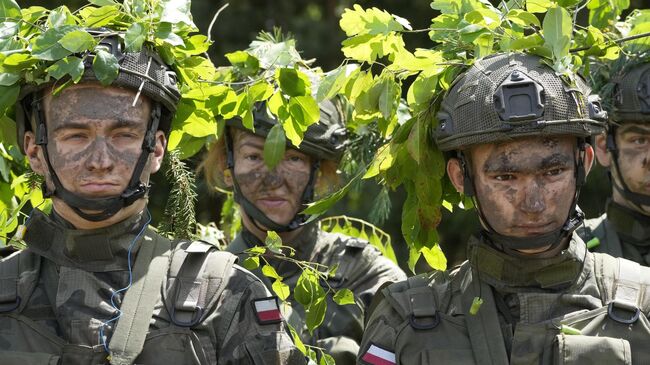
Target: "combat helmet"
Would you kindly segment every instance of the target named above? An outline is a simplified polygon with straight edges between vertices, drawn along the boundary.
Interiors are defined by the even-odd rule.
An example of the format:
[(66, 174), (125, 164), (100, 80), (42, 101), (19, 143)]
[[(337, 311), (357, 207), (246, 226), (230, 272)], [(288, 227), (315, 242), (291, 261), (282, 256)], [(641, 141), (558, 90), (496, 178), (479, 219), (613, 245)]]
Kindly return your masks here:
[[(315, 160), (312, 164), (308, 183), (302, 194), (301, 200), (303, 204), (311, 203), (314, 198), (314, 187), (321, 160), (330, 160), (338, 163), (344, 154), (348, 142), (346, 128), (344, 122), (343, 102), (337, 99), (332, 100), (325, 100), (319, 103), (320, 115), (319, 121), (309, 126), (305, 132), (302, 142), (296, 147), (287, 139), (287, 147), (294, 148), (310, 156)], [(269, 229), (278, 232), (285, 232), (297, 229), (309, 221), (309, 216), (299, 213), (286, 225), (279, 224), (268, 217), (242, 194), (237, 181), (233, 175), (233, 191), (235, 201), (240, 204), (244, 211), (251, 218), (252, 223), (259, 222)], [(256, 102), (253, 108), (254, 131), (249, 130), (244, 127), (241, 118), (237, 117), (226, 121), (226, 126), (242, 129), (266, 139), (272, 127), (279, 123), (278, 119), (269, 112), (266, 102)], [(226, 141), (227, 167), (230, 171), (234, 171), (233, 145), (229, 133), (224, 133)]]
[[(612, 155), (613, 168), (618, 172), (620, 168), (618, 147), (615, 139), (617, 129), (620, 125), (629, 123), (642, 124), (650, 123), (650, 60), (646, 53), (645, 57), (640, 57), (636, 60), (631, 60), (626, 57), (622, 57), (616, 61), (613, 68), (618, 69), (618, 75), (614, 75), (608, 89), (607, 101), (611, 109), (611, 115), (606, 142), (606, 148)], [(612, 187), (617, 191), (627, 200), (633, 204), (638, 205), (650, 206), (650, 196), (632, 191), (619, 172), (619, 179), (612, 179)]]
[(605, 131), (607, 113), (601, 108), (598, 96), (590, 94), (590, 89), (580, 75), (574, 75), (572, 86), (561, 77), (539, 57), (520, 53), (495, 54), (478, 60), (464, 73), (458, 76), (444, 97), (437, 118), (439, 123), (434, 131), (434, 138), (441, 151), (456, 151), (464, 174), (464, 190), (466, 195), (474, 198), (479, 215), (486, 228), (485, 233), (492, 242), (497, 243), (505, 249), (528, 249), (542, 247), (550, 242), (557, 245), (583, 221), (584, 216), (577, 207), (577, 199), (580, 188), (584, 183), (586, 173), (580, 157), (576, 162), (576, 192), (569, 216), (561, 229), (536, 237), (510, 237), (499, 234), (490, 226), (475, 196), (474, 182), (463, 150), (474, 145), (512, 141), (513, 139), (530, 136), (557, 136), (561, 135), (576, 136), (578, 140), (579, 153), (583, 154), (587, 138)]
[[(19, 147), (24, 151), (24, 134), (35, 126), (36, 143), (41, 146), (54, 187), (52, 191), (44, 183), (42, 189), (46, 197), (57, 196), (67, 203), (79, 216), (91, 221), (101, 221), (113, 216), (122, 208), (130, 205), (148, 193), (149, 185), (140, 181), (140, 176), (155, 145), (155, 134), (159, 129), (169, 134), (172, 119), (181, 96), (177, 86), (177, 75), (161, 58), (157, 53), (145, 46), (139, 52), (126, 52), (121, 35), (109, 29), (90, 29), (86, 31), (98, 41), (94, 50), (84, 54), (84, 73), (79, 82), (99, 82), (93, 70), (92, 63), (99, 49), (112, 54), (117, 59), (119, 66), (119, 73), (110, 86), (132, 89), (150, 98), (152, 102), (152, 112), (142, 146), (142, 150), (127, 187), (119, 196), (103, 198), (92, 198), (82, 197), (64, 188), (52, 166), (46, 147), (48, 140), (45, 117), (42, 104), (43, 91), (53, 86), (54, 81), (38, 84), (26, 84), (21, 87), (21, 92), (16, 105), (16, 120)], [(81, 209), (99, 211), (92, 214), (86, 213)]]

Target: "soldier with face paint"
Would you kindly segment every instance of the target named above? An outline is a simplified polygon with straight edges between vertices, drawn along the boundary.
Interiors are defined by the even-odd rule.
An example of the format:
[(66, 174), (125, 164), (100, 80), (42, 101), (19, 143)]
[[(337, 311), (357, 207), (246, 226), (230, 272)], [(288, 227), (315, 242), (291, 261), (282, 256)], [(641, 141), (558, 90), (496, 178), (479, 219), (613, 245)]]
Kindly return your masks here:
[(579, 191), (592, 164), (594, 153), (586, 139), (603, 131), (606, 116), (582, 79), (574, 74), (575, 84), (569, 85), (538, 57), (514, 53), (493, 55), (479, 60), (456, 79), (442, 101), (434, 136), (437, 146), (448, 154), (447, 174), (456, 189), (474, 200), (483, 229), (468, 242), (468, 260), (453, 270), (419, 275), (388, 287), (380, 292), (364, 333), (358, 364), (647, 364), (650, 360), (646, 345), (650, 339), (650, 323), (646, 317), (650, 309), (650, 270), (633, 262), (590, 252), (574, 231), (584, 219), (576, 204)]
[(597, 160), (609, 170), (613, 189), (611, 199), (607, 204), (606, 213), (600, 217), (586, 221), (586, 227), (580, 231), (588, 245), (598, 252), (604, 252), (616, 257), (624, 257), (646, 266), (650, 265), (650, 60), (646, 57), (644, 62), (637, 61), (631, 64), (624, 59), (618, 60), (614, 65), (623, 65), (621, 74), (613, 76), (612, 95), (608, 99), (611, 106), (609, 125), (606, 135), (597, 135), (595, 145)]
[(277, 300), (254, 275), (234, 264), (236, 257), (203, 242), (170, 241), (149, 227), (151, 217), (146, 207), (150, 175), (160, 168), (173, 115), (180, 97), (174, 72), (152, 51), (145, 47), (139, 52), (122, 53), (121, 38), (112, 32), (97, 35), (100, 47), (115, 52), (120, 62), (120, 73), (110, 86), (101, 86), (88, 63), (82, 80), (54, 94), (55, 85), (25, 86), (17, 109), (19, 140), (33, 170), (44, 177), (43, 194), (52, 198), (53, 210), (50, 215), (34, 208), (20, 234), (28, 248), (0, 260), (0, 362), (4, 365), (46, 364), (86, 365), (95, 364), (302, 364), (306, 361), (285, 331)]
[[(269, 170), (263, 159), (263, 150), (266, 136), (277, 121), (268, 112), (265, 104), (258, 102), (253, 111), (255, 126), (254, 132), (245, 129), (239, 119), (229, 120), (223, 138), (212, 146), (203, 164), (209, 184), (218, 188), (232, 190), (242, 216), (243, 230), (228, 246), (227, 250), (245, 257), (244, 251), (255, 246), (263, 246), (268, 230), (277, 232), (285, 244), (295, 249), (294, 259), (319, 263), (331, 267), (338, 265), (335, 276), (329, 280), (329, 285), (335, 288), (348, 288), (354, 293), (357, 303), (353, 305), (337, 306), (328, 295), (327, 312), (323, 323), (311, 336), (307, 330), (304, 309), (293, 296), (289, 298), (291, 306), (283, 306), (288, 321), (298, 332), (304, 343), (322, 348), (335, 358), (337, 365), (355, 363), (363, 328), (363, 313), (377, 289), (386, 282), (406, 279), (402, 270), (365, 241), (344, 235), (325, 232), (319, 229), (318, 221), (307, 222), (308, 216), (300, 213), (307, 203), (313, 202), (316, 191), (328, 190), (337, 185), (336, 169), (346, 144), (346, 131), (342, 121), (343, 116), (339, 106), (330, 100), (320, 103), (321, 120), (308, 128), (299, 147), (288, 145), (283, 158), (274, 169)], [(269, 261), (293, 292), (302, 271), (296, 264), (278, 259)], [(259, 269), (254, 273), (271, 289), (272, 283)]]

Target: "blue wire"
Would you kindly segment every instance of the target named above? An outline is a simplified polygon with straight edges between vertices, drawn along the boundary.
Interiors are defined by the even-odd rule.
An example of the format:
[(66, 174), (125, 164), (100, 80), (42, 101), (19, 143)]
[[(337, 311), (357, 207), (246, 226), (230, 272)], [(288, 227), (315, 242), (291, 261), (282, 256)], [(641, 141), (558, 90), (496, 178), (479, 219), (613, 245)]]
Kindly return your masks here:
[(151, 215), (148, 209), (146, 209), (147, 214), (148, 218), (146, 222), (138, 234), (133, 240), (130, 245), (128, 249), (128, 270), (129, 278), (127, 286), (124, 287), (116, 291), (112, 294), (110, 299), (111, 305), (116, 311), (117, 309), (118, 314), (110, 319), (104, 322), (100, 326), (98, 335), (99, 337), (99, 341), (103, 346), (107, 354), (109, 350), (104, 333), (104, 327), (110, 323), (116, 321), (121, 317), (123, 313), (114, 302), (116, 295), (129, 289), (132, 285), (132, 249), (134, 248), (135, 244), (140, 238), (151, 221)]

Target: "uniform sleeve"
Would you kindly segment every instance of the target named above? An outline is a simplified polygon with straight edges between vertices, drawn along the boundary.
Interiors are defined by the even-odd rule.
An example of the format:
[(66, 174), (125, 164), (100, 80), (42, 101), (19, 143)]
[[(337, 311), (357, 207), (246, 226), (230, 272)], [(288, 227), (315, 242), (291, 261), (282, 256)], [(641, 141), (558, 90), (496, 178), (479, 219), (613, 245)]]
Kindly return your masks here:
[[(386, 300), (382, 298), (371, 313), (362, 337), (359, 353), (357, 359), (357, 364), (368, 364), (375, 363), (366, 357), (370, 355), (378, 349), (384, 354), (391, 354), (394, 356), (399, 350), (395, 348), (397, 336), (404, 322), (400, 316)], [(396, 365), (399, 361), (394, 361)]]
[[(218, 364), (249, 364), (253, 365), (280, 364), (300, 365), (306, 363), (305, 357), (294, 345), (288, 333), (283, 318), (279, 316), (280, 320), (275, 319), (273, 304), (276, 300), (258, 279), (248, 272), (236, 267), (239, 276), (246, 275), (246, 281), (234, 280), (234, 284), (229, 284), (230, 290), (224, 291), (224, 303), (218, 308), (223, 318), (231, 318), (230, 323), (225, 326), (217, 326), (226, 328), (218, 354)], [(242, 282), (247, 285), (242, 288)]]
[(351, 288), (360, 299), (365, 309), (369, 306), (376, 292), (385, 284), (389, 282), (397, 282), (406, 280), (407, 276), (397, 265), (387, 258), (382, 255), (373, 247), (367, 246), (362, 254), (362, 260), (367, 263), (364, 265), (359, 265), (358, 275), (361, 276), (355, 280), (356, 284)]

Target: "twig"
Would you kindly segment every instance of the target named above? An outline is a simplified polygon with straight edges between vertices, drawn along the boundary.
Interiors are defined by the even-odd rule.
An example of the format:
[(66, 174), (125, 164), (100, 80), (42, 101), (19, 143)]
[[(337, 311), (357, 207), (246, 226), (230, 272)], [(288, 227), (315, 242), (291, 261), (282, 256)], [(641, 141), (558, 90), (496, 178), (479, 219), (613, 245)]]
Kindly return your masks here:
[[(618, 44), (633, 40), (650, 36), (650, 32), (644, 32), (646, 33), (641, 33), (636, 35), (625, 37), (619, 39), (613, 40), (613, 43)], [(593, 46), (585, 46), (583, 47), (575, 48), (570, 50), (571, 53), (587, 50), (591, 48)], [(611, 45), (609, 45), (605, 48), (607, 48), (611, 47)]]
[(229, 6), (229, 3), (225, 3), (221, 8), (219, 8), (213, 17), (209, 25), (207, 32), (208, 42), (212, 41), (211, 40), (211, 36), (213, 27), (218, 17), (223, 10)]

